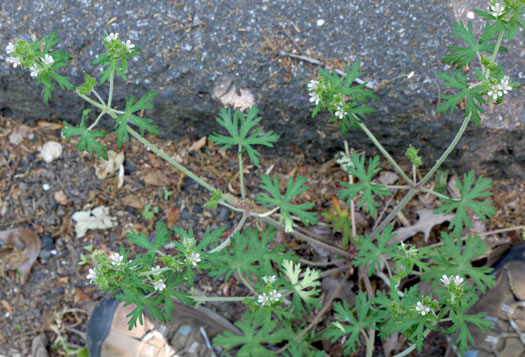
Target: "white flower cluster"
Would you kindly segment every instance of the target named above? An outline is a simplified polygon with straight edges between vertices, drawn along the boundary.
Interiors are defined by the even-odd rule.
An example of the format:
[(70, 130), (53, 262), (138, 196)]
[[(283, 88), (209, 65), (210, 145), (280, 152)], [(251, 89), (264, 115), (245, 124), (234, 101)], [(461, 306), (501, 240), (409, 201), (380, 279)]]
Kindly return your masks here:
[(416, 305), (416, 310), (420, 312), (421, 312), (422, 316), (424, 316), (431, 311), (430, 307), (428, 307), (422, 304), (423, 303), (419, 301)]
[[(105, 41), (110, 42), (116, 41), (120, 41), (119, 38), (119, 34), (117, 33), (110, 33), (109, 35), (105, 37)], [(132, 44), (130, 40), (128, 40), (125, 42), (126, 43), (122, 42), (128, 51), (129, 52), (133, 51), (132, 50), (135, 46), (136, 45)]]
[(465, 279), (457, 275), (455, 277), (451, 275), (452, 276), (448, 277), (445, 275), (444, 274), (440, 280), (443, 284), (444, 285), (448, 287), (452, 281), (456, 287), (462, 284), (464, 280)]
[(282, 299), (282, 294), (278, 292), (276, 291), (278, 290), (272, 290), (268, 292), (266, 292), (258, 296), (258, 303), (262, 306), (268, 305), (268, 306), (273, 304), (273, 303), (277, 302)]
[(197, 264), (201, 261), (200, 254), (198, 253), (192, 252), (186, 255), (186, 262), (192, 264), (193, 266), (197, 266)]
[(91, 268), (89, 270), (89, 274), (87, 275), (87, 279), (91, 280), (90, 281), (89, 283), (92, 284), (95, 279), (96, 281), (97, 275), (97, 273), (95, 269)]
[(509, 84), (510, 80), (510, 77), (506, 75), (502, 79), (499, 84), (493, 85), (492, 84), (491, 89), (488, 93), (488, 94), (493, 100), (497, 100), (500, 97), (512, 90), (512, 88)]
[(153, 283), (155, 291), (157, 291), (162, 292), (166, 287), (166, 285), (162, 279), (158, 279), (160, 280), (153, 281), (155, 282)]
[[(44, 58), (41, 60), (43, 64), (35, 63), (29, 68), (31, 77), (37, 78), (39, 73), (43, 70), (48, 68), (55, 62), (53, 57), (49, 54), (45, 54)], [(12, 63), (14, 68), (21, 65), (21, 60), (20, 56), (16, 55), (16, 47), (13, 43), (9, 43), (6, 47), (6, 53), (11, 56), (7, 58), (7, 63)]]
[(275, 282), (276, 280), (276, 276), (274, 275), (272, 276), (265, 276), (262, 278), (265, 283), (269, 285)]
[(497, 17), (501, 16), (505, 10), (505, 7), (501, 4), (498, 2), (494, 1), (490, 1), (489, 3), (488, 10), (489, 13), (494, 16)]

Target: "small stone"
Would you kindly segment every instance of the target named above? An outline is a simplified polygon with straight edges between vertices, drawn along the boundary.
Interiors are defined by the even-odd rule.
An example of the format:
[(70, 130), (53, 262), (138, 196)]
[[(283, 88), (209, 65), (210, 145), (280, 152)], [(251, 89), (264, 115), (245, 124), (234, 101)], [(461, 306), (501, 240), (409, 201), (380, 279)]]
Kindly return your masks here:
[(54, 241), (51, 237), (42, 234), (40, 236), (42, 243), (42, 250), (47, 250), (49, 251), (55, 249), (55, 245)]
[(317, 23), (316, 23), (318, 27), (320, 27), (324, 25), (325, 24), (325, 20), (321, 19), (317, 20)]

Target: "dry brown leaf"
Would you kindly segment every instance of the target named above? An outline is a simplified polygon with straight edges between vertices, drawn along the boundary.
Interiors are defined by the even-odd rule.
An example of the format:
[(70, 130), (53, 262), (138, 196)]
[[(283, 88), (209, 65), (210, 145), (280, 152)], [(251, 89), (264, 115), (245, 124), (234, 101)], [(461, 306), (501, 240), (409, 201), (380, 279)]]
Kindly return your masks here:
[(96, 176), (101, 180), (114, 175), (118, 172), (120, 167), (123, 165), (124, 159), (124, 152), (117, 153), (109, 149), (108, 154), (108, 160), (98, 160), (95, 165), (96, 172)]
[(461, 197), (461, 195), (456, 183), (456, 179), (455, 177), (451, 177), (448, 182), (447, 187), (449, 193), (452, 199), (460, 199)]
[(140, 197), (139, 197), (135, 195), (128, 195), (121, 200), (122, 204), (127, 206), (132, 207), (139, 210), (143, 210), (144, 209), (144, 205)]
[[(343, 283), (343, 287), (339, 291), (335, 297), (347, 302), (350, 306), (354, 306), (356, 302), (356, 294), (352, 290), (353, 286), (355, 285), (353, 281), (348, 280)], [(341, 279), (335, 279), (330, 277), (326, 277), (322, 279), (322, 290), (327, 293), (325, 299), (330, 298), (341, 282)]]
[(180, 213), (179, 209), (176, 206), (168, 208), (167, 212), (167, 216), (168, 228), (172, 228), (175, 227), (179, 219)]
[(159, 170), (153, 170), (146, 174), (144, 178), (144, 182), (148, 185), (159, 186), (166, 186), (170, 185), (172, 180), (167, 176)]
[(399, 178), (399, 177), (395, 172), (391, 171), (381, 171), (377, 180), (380, 184), (387, 185), (393, 185)]
[(40, 334), (32, 340), (31, 355), (31, 357), (47, 357), (49, 356), (47, 352), (46, 345), (49, 343), (45, 334)]
[(42, 128), (47, 128), (56, 130), (61, 129), (63, 128), (63, 124), (59, 123), (54, 123), (43, 120), (38, 120), (37, 123), (37, 127)]
[(21, 279), (22, 283), (26, 282), (29, 276), (33, 264), (40, 253), (41, 245), (41, 241), (37, 234), (25, 228), (20, 228), (18, 229), (0, 231), (0, 240), (4, 242), (7, 247), (6, 248), (12, 247), (12, 252), (23, 248), (23, 257), (27, 259), (20, 260), (20, 256), (16, 257), (11, 254), (6, 258), (6, 267), (11, 270), (18, 269), (21, 273)]
[(90, 301), (92, 300), (90, 296), (86, 295), (80, 288), (76, 288), (75, 291), (74, 299), (74, 303), (76, 304), (80, 302)]
[(188, 151), (199, 151), (202, 147), (206, 145), (207, 137), (205, 136), (203, 137), (197, 141), (193, 142), (193, 143), (188, 149)]
[(438, 225), (446, 221), (450, 221), (455, 217), (451, 214), (447, 215), (439, 214), (434, 214), (432, 210), (424, 208), (415, 212), (419, 215), (418, 222), (412, 226), (400, 228), (393, 232), (396, 236), (395, 241), (397, 242), (401, 242), (415, 235), (416, 233), (423, 232), (424, 236), (425, 242), (427, 242), (429, 237), (430, 232), (435, 225)]
[(10, 304), (5, 300), (1, 300), (1, 303), (7, 311), (11, 314), (13, 313), (13, 310)]
[(60, 204), (62, 205), (66, 205), (67, 203), (67, 197), (63, 191), (57, 191), (54, 196), (56, 201)]

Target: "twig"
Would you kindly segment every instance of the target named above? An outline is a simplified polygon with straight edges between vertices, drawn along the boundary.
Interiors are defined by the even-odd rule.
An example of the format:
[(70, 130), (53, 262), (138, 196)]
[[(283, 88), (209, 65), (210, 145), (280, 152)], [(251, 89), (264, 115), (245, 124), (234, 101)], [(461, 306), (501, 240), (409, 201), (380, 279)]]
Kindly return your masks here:
[[(329, 251), (345, 256), (345, 257), (353, 259), (353, 255), (339, 248), (323, 242), (315, 238), (310, 237), (298, 231), (296, 228), (292, 233), (295, 237), (310, 243), (316, 244)], [(283, 227), (284, 225), (276, 221), (269, 217), (263, 217), (263, 221), (274, 226), (278, 226)], [(300, 227), (295, 227), (298, 228)]]
[[(289, 53), (284, 51), (280, 51), (278, 52), (279, 56), (295, 58), (300, 60), (324, 67), (328, 69), (332, 69), (327, 64), (321, 61), (317, 60), (313, 58), (302, 55), (298, 55), (291, 53)], [(365, 87), (375, 91), (377, 87), (373, 84), (369, 83), (366, 83)], [(334, 69), (337, 74), (342, 76), (346, 76), (346, 73), (336, 68)], [(354, 81), (359, 84), (363, 84), (366, 82), (359, 78), (356, 78)]]
[[(206, 25), (206, 22), (204, 21), (199, 21), (199, 22), (192, 24), (187, 25), (176, 29), (172, 31), (176, 32), (183, 31), (190, 28), (195, 27), (201, 26), (202, 25)], [(168, 27), (173, 26), (171, 25), (166, 26)], [(174, 25), (176, 24), (172, 24)]]
[(347, 265), (327, 270), (320, 273), (320, 277), (323, 278), (330, 275), (341, 271), (345, 271), (348, 269), (353, 270), (351, 264), (349, 264)]
[(299, 53), (303, 53), (302, 49), (300, 47), (292, 37), (290, 33), (288, 31), (284, 25), (280, 25), (280, 28), (281, 26), (283, 32), (290, 40), (294, 45), (299, 52)]
[[(511, 231), (516, 231), (525, 229), (524, 225), (520, 226), (516, 226), (502, 229), (495, 230), (489, 232), (479, 233), (475, 235), (482, 237), (487, 236), (494, 234), (503, 233)], [(442, 241), (428, 246), (430, 248), (434, 248), (443, 245)], [(471, 235), (469, 234), (462, 237), (461, 240), (465, 240)]]

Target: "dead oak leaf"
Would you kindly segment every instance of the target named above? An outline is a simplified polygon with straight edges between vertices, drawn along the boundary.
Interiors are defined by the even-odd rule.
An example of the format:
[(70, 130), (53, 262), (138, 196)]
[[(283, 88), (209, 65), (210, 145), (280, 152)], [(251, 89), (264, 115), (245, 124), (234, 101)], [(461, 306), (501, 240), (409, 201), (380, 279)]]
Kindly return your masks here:
[(424, 233), (424, 239), (427, 243), (431, 231), (435, 225), (438, 225), (446, 221), (451, 221), (455, 216), (451, 214), (447, 215), (439, 214), (434, 214), (431, 209), (422, 209), (415, 212), (418, 214), (419, 218), (416, 224), (406, 227), (400, 228), (393, 232), (396, 236), (395, 241), (397, 242), (401, 242), (411, 237), (420, 232)]
[[(33, 264), (40, 253), (41, 247), (41, 241), (37, 234), (30, 230), (23, 228), (1, 231), (0, 232), (0, 241), (3, 241), (7, 248), (11, 247), (10, 253), (8, 249), (4, 249), (2, 255), (0, 255), (0, 260), (9, 270), (17, 270), (21, 272), (21, 282), (23, 283), (27, 282)], [(15, 252), (22, 250), (22, 256), (21, 256)]]
[(151, 170), (145, 175), (144, 180), (144, 181), (146, 185), (159, 186), (166, 186), (171, 185), (172, 181), (169, 177), (159, 170)]

